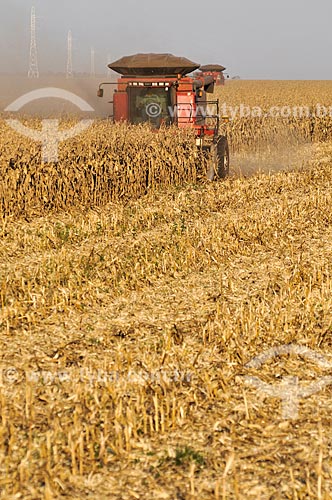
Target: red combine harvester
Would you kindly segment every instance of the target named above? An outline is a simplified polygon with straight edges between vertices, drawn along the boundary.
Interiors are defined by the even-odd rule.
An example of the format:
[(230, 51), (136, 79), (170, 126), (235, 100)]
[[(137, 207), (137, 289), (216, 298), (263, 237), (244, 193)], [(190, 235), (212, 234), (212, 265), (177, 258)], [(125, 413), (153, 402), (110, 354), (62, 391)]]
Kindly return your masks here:
[(199, 72), (195, 75), (200, 76), (211, 76), (213, 77), (215, 81), (217, 86), (224, 85), (225, 85), (225, 77), (223, 73), (226, 69), (224, 66), (216, 64), (210, 64), (212, 65), (207, 65), (199, 67)]
[(211, 75), (187, 76), (201, 66), (185, 58), (174, 56), (170, 54), (139, 54), (125, 57), (107, 66), (112, 70), (122, 75), (116, 83), (110, 82), (104, 82), (99, 85), (98, 97), (103, 97), (105, 85), (116, 85), (113, 96), (113, 121), (127, 121), (133, 124), (148, 122), (155, 130), (163, 126), (175, 125), (181, 128), (192, 128), (195, 132), (196, 144), (204, 153), (208, 160), (207, 176), (210, 180), (227, 177), (229, 170), (229, 149), (226, 135), (220, 135), (219, 100), (207, 100), (206, 94), (214, 92), (215, 78)]

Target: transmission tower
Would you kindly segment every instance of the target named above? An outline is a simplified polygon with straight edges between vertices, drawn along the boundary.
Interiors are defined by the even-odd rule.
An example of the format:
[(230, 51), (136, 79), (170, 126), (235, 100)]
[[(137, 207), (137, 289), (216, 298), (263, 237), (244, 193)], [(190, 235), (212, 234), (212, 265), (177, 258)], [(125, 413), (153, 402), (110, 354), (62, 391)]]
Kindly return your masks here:
[(29, 66), (28, 77), (31, 78), (39, 78), (38, 62), (37, 55), (36, 31), (36, 22), (35, 7), (31, 7), (31, 34), (30, 51)]
[(95, 77), (95, 52), (94, 48), (91, 48), (91, 66), (90, 75), (91, 77)]
[(111, 56), (112, 55), (108, 54), (107, 59), (107, 76), (111, 76), (112, 72), (110, 68), (108, 68), (108, 66), (111, 62)]
[(68, 79), (73, 78), (73, 74), (72, 57), (72, 33), (70, 29), (68, 33), (67, 44), (67, 61), (66, 78)]

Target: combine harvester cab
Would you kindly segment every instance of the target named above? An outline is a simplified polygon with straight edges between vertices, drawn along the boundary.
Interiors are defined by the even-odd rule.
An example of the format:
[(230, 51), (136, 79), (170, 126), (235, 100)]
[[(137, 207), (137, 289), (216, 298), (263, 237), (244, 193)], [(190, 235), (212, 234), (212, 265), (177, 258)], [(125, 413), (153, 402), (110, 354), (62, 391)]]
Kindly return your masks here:
[(187, 76), (201, 66), (185, 58), (174, 56), (170, 54), (138, 54), (121, 58), (108, 66), (112, 70), (122, 75), (116, 83), (104, 82), (99, 85), (98, 97), (103, 97), (103, 85), (116, 85), (113, 97), (113, 118), (115, 122), (124, 121), (134, 124), (147, 122), (156, 130), (163, 126), (175, 125), (181, 128), (192, 128), (195, 132), (196, 144), (209, 159), (208, 163), (207, 176), (210, 180), (227, 177), (229, 170), (229, 149), (226, 135), (220, 135), (219, 100), (207, 100), (206, 94), (214, 92), (215, 79), (213, 75), (208, 75), (201, 73), (195, 76)]

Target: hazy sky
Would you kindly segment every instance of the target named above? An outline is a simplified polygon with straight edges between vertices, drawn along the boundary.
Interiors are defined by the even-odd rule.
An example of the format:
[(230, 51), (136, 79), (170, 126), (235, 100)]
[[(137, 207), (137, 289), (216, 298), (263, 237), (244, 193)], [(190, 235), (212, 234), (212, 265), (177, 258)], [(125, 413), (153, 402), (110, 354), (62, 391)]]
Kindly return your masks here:
[(30, 9), (33, 4), (36, 8), (38, 52), (40, 72), (55, 71), (64, 71), (66, 66), (66, 41), (68, 29), (73, 31), (73, 56), (74, 72), (90, 71), (90, 47), (94, 47), (96, 55), (96, 68), (98, 72), (104, 72), (108, 53), (113, 61), (124, 55), (140, 52), (168, 52), (187, 57), (201, 64), (218, 63), (225, 65), (231, 76), (238, 75), (244, 78), (303, 79), (332, 79), (331, 53), (332, 49), (332, 0), (227, 0), (54, 0), (1, 0), (0, 31), (1, 72), (25, 72), (28, 66)]

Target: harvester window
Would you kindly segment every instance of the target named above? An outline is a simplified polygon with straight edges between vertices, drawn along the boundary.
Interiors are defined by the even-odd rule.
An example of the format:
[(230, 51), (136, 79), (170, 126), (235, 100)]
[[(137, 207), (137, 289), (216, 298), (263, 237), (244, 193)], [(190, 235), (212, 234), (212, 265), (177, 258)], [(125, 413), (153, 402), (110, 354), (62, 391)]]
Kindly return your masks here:
[(171, 124), (170, 108), (171, 106), (169, 89), (166, 87), (128, 87), (129, 97), (129, 105), (130, 121), (135, 124), (139, 123), (148, 122), (155, 128), (159, 128), (163, 124)]

